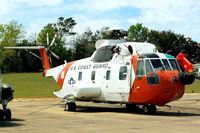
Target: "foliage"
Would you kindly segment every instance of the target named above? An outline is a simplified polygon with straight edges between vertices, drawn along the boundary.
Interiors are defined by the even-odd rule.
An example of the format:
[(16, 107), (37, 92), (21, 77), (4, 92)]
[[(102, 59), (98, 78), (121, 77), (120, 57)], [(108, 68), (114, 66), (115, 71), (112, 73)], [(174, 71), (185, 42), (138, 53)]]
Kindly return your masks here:
[(77, 34), (71, 30), (73, 29), (73, 28), (76, 24), (75, 19), (74, 21), (72, 17), (68, 18), (65, 19), (64, 17), (60, 17), (59, 16), (58, 21), (57, 23), (53, 23), (52, 25), (54, 29), (55, 33), (56, 31), (59, 39), (60, 41), (63, 37), (65, 35), (67, 36)]
[(95, 50), (95, 43), (100, 36), (101, 38), (100, 32), (98, 31), (95, 32), (97, 33), (93, 33), (90, 28), (87, 28), (85, 32), (81, 35), (78, 36), (75, 41), (74, 46), (74, 59), (77, 59), (75, 60), (85, 58), (91, 56), (92, 54)]
[(166, 53), (168, 53), (175, 56), (182, 52), (188, 55), (187, 59), (188, 58), (193, 63), (199, 63), (200, 61), (200, 57), (199, 53), (200, 51), (200, 47), (198, 43), (191, 40), (191, 38), (187, 38), (180, 34), (177, 34), (170, 30), (168, 31), (162, 31), (150, 30), (142, 25), (142, 24), (131, 25), (128, 31), (128, 40), (131, 41), (148, 42), (156, 45), (157, 49), (161, 52)]
[[(67, 62), (84, 58), (91, 56), (95, 49), (95, 42), (99, 39), (113, 39), (112, 32), (109, 31), (109, 27), (105, 27), (101, 29), (94, 32), (89, 28), (86, 29), (84, 33), (80, 35), (76, 35), (76, 38), (70, 42), (65, 40), (70, 36), (75, 34), (72, 30), (76, 24), (75, 20), (71, 17), (69, 18), (59, 17), (57, 22), (53, 23), (50, 23), (43, 27), (38, 36), (37, 40), (32, 41), (23, 39), (24, 35), (23, 26), (15, 21), (12, 21), (7, 24), (0, 24), (0, 66), (3, 72), (24, 72), (41, 71), (42, 67), (41, 61), (36, 58), (23, 50), (14, 51), (12, 50), (5, 50), (4, 47), (7, 46), (28, 46), (43, 45), (50, 50), (57, 54), (60, 58), (59, 60), (52, 57), (53, 66), (62, 65), (65, 59)], [(191, 38), (187, 38), (183, 35), (174, 33), (173, 31), (162, 31), (150, 30), (142, 25), (140, 22), (136, 24), (131, 26), (128, 30), (128, 40), (130, 41), (149, 42), (156, 45), (157, 49), (161, 52), (168, 53), (175, 56), (180, 52), (182, 52), (188, 55), (188, 59), (194, 63), (200, 63), (200, 44), (194, 41), (193, 42)], [(50, 45), (51, 41), (55, 38), (54, 45)], [(39, 55), (39, 51), (31, 51), (37, 55)], [(47, 40), (47, 34), (49, 39), (49, 43)], [(48, 51), (49, 56), (51, 51)], [(103, 32), (107, 30), (108, 32)]]
[(138, 23), (135, 25), (130, 26), (129, 30), (128, 28), (128, 39), (129, 41), (144, 42), (147, 40), (149, 31), (146, 27), (142, 26), (142, 24), (141, 23)]
[(4, 47), (7, 46), (16, 46), (17, 44), (23, 36), (23, 29), (22, 25), (18, 24), (16, 21), (12, 21), (7, 24), (4, 25), (0, 25), (0, 66), (2, 70), (2, 71), (6, 72), (13, 71), (17, 71), (21, 69), (21, 66), (17, 64), (20, 64), (22, 60), (17, 56), (16, 51), (10, 50), (4, 50)]
[[(51, 58), (52, 62), (52, 66), (56, 66), (62, 64), (64, 60), (70, 61), (72, 58), (72, 51), (71, 49), (67, 49), (65, 45), (65, 37), (68, 36), (73, 35), (76, 33), (72, 32), (73, 28), (76, 24), (75, 19), (74, 21), (71, 17), (69, 18), (59, 17), (57, 23), (50, 23), (43, 28), (39, 34), (38, 39), (38, 43), (45, 46), (48, 50), (51, 50), (59, 56), (60, 58), (59, 60), (54, 58)], [(55, 40), (54, 45), (50, 45), (52, 41), (55, 37)], [(48, 51), (49, 56), (51, 56), (50, 51)], [(48, 39), (47, 38), (47, 34), (48, 36), (49, 39)], [(49, 40), (49, 42), (47, 41), (48, 40)]]

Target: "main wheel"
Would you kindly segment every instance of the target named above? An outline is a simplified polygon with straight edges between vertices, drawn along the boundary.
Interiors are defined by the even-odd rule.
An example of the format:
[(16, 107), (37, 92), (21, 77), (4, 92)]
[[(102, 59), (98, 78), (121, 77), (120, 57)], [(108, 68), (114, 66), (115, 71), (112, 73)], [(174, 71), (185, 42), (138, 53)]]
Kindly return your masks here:
[(68, 107), (67, 105), (68, 109), (66, 110), (71, 111), (76, 111), (76, 103), (74, 102), (70, 103), (67, 103)]
[(145, 105), (143, 106), (143, 110), (145, 114), (155, 114), (157, 111), (156, 106), (151, 104), (149, 105)]
[(3, 120), (4, 118), (4, 112), (1, 108), (0, 110), (0, 120)]
[(10, 109), (6, 109), (5, 114), (5, 119), (7, 120), (11, 120), (11, 115), (12, 117), (11, 110)]

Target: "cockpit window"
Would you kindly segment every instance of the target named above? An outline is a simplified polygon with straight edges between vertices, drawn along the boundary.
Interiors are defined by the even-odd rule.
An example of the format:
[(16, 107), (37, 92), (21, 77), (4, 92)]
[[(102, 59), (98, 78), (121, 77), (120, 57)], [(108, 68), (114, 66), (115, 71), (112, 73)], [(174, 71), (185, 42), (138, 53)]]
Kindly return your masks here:
[(112, 52), (112, 47), (114, 46), (106, 46), (99, 48), (94, 56), (95, 57), (91, 60), (94, 62), (107, 62), (111, 60), (113, 55)]
[(174, 71), (175, 70), (180, 70), (177, 62), (176, 59), (169, 59), (169, 61)]
[(146, 60), (146, 72), (147, 76), (148, 74), (153, 72), (154, 71), (151, 64), (149, 60)]
[(162, 64), (160, 59), (150, 59), (150, 60), (152, 64), (154, 69), (157, 70), (165, 70), (164, 66), (162, 65), (164, 64)]
[(145, 69), (144, 60), (138, 60), (137, 65), (136, 76), (140, 76), (145, 75)]
[(168, 59), (162, 59), (162, 61), (167, 71), (168, 70), (172, 70), (168, 61), (166, 60)]

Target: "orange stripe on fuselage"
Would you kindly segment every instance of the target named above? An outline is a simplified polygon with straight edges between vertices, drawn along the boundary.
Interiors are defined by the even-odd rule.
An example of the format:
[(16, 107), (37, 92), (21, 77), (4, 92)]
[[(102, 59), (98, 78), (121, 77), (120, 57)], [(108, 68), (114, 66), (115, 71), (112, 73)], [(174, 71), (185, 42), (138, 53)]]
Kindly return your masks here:
[(60, 88), (62, 88), (64, 81), (68, 71), (69, 71), (69, 69), (72, 65), (74, 62), (71, 62), (67, 63), (67, 64), (64, 68), (60, 73), (58, 79), (58, 84)]
[(137, 66), (138, 55), (135, 55), (131, 57), (131, 63), (133, 67), (134, 71), (135, 75), (136, 74), (136, 70)]

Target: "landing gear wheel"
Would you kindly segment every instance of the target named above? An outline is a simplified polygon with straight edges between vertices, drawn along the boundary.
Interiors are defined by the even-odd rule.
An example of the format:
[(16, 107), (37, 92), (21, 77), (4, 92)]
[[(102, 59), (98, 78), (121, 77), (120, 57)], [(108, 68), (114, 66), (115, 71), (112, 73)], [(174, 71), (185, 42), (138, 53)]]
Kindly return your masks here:
[(5, 119), (7, 120), (11, 120), (11, 115), (12, 117), (11, 110), (10, 109), (6, 109), (5, 114)]
[(143, 110), (145, 114), (155, 114), (157, 111), (156, 106), (151, 104), (149, 105), (145, 105), (143, 106)]
[(72, 103), (67, 103), (67, 110), (70, 111), (76, 111), (76, 103), (74, 102), (70, 102)]
[(3, 120), (4, 118), (4, 112), (1, 108), (0, 110), (0, 120)]

